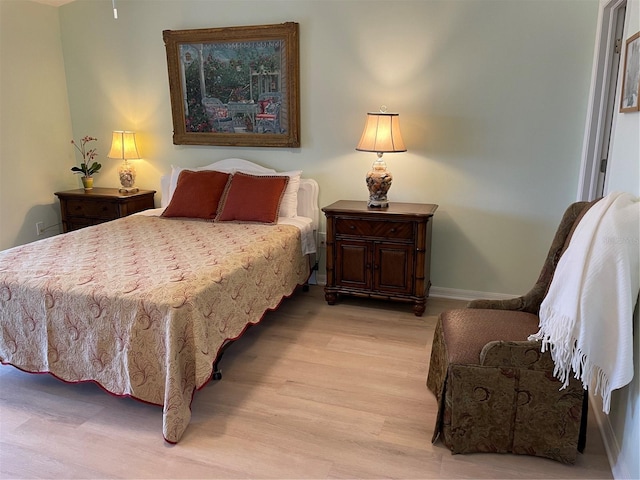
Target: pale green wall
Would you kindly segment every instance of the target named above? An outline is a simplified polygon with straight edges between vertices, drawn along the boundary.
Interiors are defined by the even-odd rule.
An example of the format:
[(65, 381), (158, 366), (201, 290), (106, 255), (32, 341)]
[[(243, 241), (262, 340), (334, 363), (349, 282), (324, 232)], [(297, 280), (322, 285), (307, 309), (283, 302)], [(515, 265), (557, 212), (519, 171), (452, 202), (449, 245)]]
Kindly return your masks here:
[[(283, 170), (298, 168), (319, 181), (322, 206), (341, 198), (367, 199), (364, 177), (375, 156), (355, 151), (367, 111), (375, 110), (382, 104), (399, 113), (408, 153), (385, 156), (395, 179), (389, 200), (439, 203), (434, 225), (432, 281), (437, 288), (520, 294), (534, 283), (561, 214), (576, 197), (598, 4), (597, 0), (518, 0), (369, 1), (117, 0), (119, 20), (113, 20), (110, 0), (77, 0), (58, 9), (74, 137), (95, 135), (105, 168), (95, 179), (98, 186), (117, 186), (116, 163), (105, 158), (112, 129), (135, 129), (145, 161), (138, 163), (139, 187), (159, 189), (159, 176), (175, 164), (194, 166), (235, 155)], [(300, 22), (302, 146), (299, 150), (174, 146), (162, 30), (277, 23), (286, 21)], [(66, 173), (73, 160), (58, 157), (58, 171)], [(66, 187), (61, 181), (51, 182), (49, 191)]]
[(0, 250), (38, 239), (35, 226), (36, 222), (43, 221), (48, 228), (44, 237), (59, 233), (59, 207), (52, 193), (57, 190), (77, 187), (77, 182), (65, 168), (70, 156), (71, 125), (61, 45), (57, 8), (21, 0), (0, 0)]
[[(365, 113), (385, 104), (399, 113), (409, 153), (386, 156), (395, 179), (390, 194), (391, 201), (435, 202), (441, 206), (435, 219), (432, 282), (439, 287), (519, 294), (529, 288), (535, 279), (562, 211), (575, 198), (590, 76), (597, 9), (597, 1), (449, 1), (188, 1), (118, 0), (119, 20), (112, 19), (110, 1), (80, 0), (59, 9), (74, 134), (91, 134), (107, 140), (111, 129), (136, 129), (147, 163), (140, 168), (140, 186), (158, 188), (158, 177), (174, 163), (191, 166), (230, 156), (245, 157), (279, 169), (303, 168), (304, 175), (318, 179), (322, 206), (341, 198), (367, 199), (364, 176), (374, 157), (354, 150), (363, 125)], [(174, 146), (162, 30), (286, 22), (300, 22), (301, 65), (302, 148), (296, 150)], [(97, 177), (97, 185), (115, 185), (115, 163)], [(102, 153), (109, 142), (100, 143)]]

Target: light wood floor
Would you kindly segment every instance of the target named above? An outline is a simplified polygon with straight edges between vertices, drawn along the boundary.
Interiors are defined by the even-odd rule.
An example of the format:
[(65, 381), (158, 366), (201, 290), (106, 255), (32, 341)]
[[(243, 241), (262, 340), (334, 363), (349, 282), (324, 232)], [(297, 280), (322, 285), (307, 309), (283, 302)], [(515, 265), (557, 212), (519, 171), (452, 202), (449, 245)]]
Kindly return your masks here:
[(422, 319), (414, 316), (409, 305), (349, 298), (332, 307), (324, 302), (322, 287), (311, 287), (310, 293), (298, 292), (228, 349), (222, 361), (223, 379), (208, 385), (194, 396), (192, 422), (178, 445), (168, 445), (161, 437), (161, 408), (107, 395), (95, 385), (68, 385), (46, 375), (30, 375), (8, 366), (0, 366), (0, 478), (469, 478), (612, 478), (598, 429), (591, 417), (586, 451), (573, 467), (535, 457), (487, 454), (453, 455), (441, 444), (430, 444), (437, 404), (425, 384), (431, 340), (437, 314), (444, 309), (461, 306), (462, 302), (432, 298)]

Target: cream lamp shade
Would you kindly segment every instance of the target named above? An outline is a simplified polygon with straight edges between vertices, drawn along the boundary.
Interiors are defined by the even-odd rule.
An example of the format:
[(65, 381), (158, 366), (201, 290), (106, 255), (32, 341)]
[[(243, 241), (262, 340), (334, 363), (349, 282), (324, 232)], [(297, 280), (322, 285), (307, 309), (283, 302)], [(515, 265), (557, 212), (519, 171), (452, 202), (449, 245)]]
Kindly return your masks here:
[(400, 132), (399, 119), (399, 113), (386, 113), (386, 107), (382, 106), (380, 112), (368, 113), (364, 129), (356, 150), (376, 153), (377, 157), (366, 177), (366, 181), (369, 191), (368, 208), (384, 208), (388, 207), (387, 193), (391, 185), (393, 178), (382, 158), (384, 153), (394, 153), (407, 151)]
[(135, 132), (129, 131), (113, 131), (111, 149), (107, 158), (120, 159), (123, 161), (118, 170), (121, 185), (120, 192), (137, 192), (138, 188), (134, 187), (136, 175), (136, 171), (134, 165), (128, 162), (128, 160), (141, 158), (138, 152), (135, 137)]

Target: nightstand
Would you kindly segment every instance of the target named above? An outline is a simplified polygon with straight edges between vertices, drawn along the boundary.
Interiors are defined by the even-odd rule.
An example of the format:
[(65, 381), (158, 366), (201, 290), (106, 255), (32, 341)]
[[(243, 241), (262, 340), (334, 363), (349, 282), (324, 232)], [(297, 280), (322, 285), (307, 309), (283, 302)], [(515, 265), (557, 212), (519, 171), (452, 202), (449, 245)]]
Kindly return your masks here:
[(327, 231), (327, 258), (326, 262), (327, 280), (325, 288), (325, 300), (332, 306), (340, 295), (349, 295), (414, 303), (413, 313), (418, 317), (424, 313), (426, 300), (430, 286), (430, 271), (432, 218), (438, 206), (433, 204), (401, 203), (392, 202), (387, 208), (377, 209), (368, 208), (365, 201), (342, 200), (321, 209), (326, 215)]
[(60, 199), (63, 232), (70, 231), (116, 219), (147, 209), (154, 208), (154, 197), (155, 191), (149, 190), (140, 190), (134, 193), (121, 193), (118, 188), (95, 188), (91, 190), (77, 189), (54, 193)]

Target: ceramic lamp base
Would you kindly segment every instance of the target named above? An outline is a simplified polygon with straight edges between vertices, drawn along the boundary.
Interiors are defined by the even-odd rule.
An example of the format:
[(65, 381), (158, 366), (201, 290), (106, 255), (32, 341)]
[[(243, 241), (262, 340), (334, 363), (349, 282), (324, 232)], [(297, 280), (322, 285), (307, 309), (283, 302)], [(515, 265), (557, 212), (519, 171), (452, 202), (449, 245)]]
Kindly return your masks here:
[(118, 171), (120, 182), (122, 186), (119, 191), (128, 193), (137, 192), (138, 188), (134, 187), (136, 175), (136, 171), (134, 165), (130, 163), (125, 159), (120, 166)]
[(371, 171), (367, 173), (366, 179), (366, 183), (369, 190), (369, 200), (367, 204), (369, 208), (385, 208), (389, 206), (389, 203), (387, 199), (387, 193), (391, 185), (393, 177), (391, 173), (387, 170), (385, 162), (380, 158), (374, 162)]

